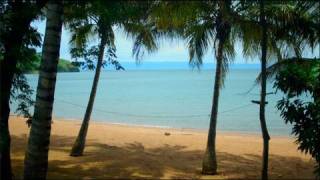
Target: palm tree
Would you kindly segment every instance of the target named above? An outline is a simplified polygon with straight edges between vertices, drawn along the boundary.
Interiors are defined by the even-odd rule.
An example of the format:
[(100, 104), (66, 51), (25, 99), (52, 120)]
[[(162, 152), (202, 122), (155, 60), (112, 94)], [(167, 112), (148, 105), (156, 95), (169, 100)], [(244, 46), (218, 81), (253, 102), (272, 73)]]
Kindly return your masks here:
[(223, 82), (225, 78), (229, 61), (234, 57), (233, 40), (231, 37), (231, 31), (232, 27), (228, 16), (228, 12), (231, 5), (231, 1), (219, 1), (215, 2), (209, 1), (193, 1), (188, 3), (182, 2), (162, 2), (157, 7), (154, 14), (154, 20), (159, 29), (163, 29), (168, 32), (164, 34), (170, 37), (177, 37), (185, 39), (189, 50), (190, 64), (199, 67), (202, 63), (203, 56), (211, 45), (215, 49), (216, 67), (213, 95), (207, 145), (203, 160), (202, 169), (202, 174), (217, 174), (217, 163), (215, 143), (216, 143), (216, 128), (218, 116), (218, 110), (220, 90), (223, 86)]
[[(114, 33), (112, 27), (116, 25), (121, 26), (121, 24), (129, 35), (136, 37), (136, 41), (134, 51), (135, 54), (139, 54), (140, 50), (139, 49), (144, 47), (149, 51), (155, 50), (156, 46), (152, 43), (154, 39), (146, 39), (150, 36), (146, 36), (147, 32), (145, 28), (141, 30), (141, 26), (135, 26), (138, 20), (143, 13), (145, 13), (145, 9), (149, 5), (146, 3), (142, 3), (132, 2), (128, 4), (121, 2), (118, 3), (101, 1), (97, 0), (92, 2), (92, 4), (87, 6), (83, 6), (78, 9), (74, 9), (70, 11), (70, 18), (67, 24), (73, 33), (73, 36), (71, 42), (79, 51), (85, 51), (86, 44), (91, 34), (94, 38), (95, 33), (98, 33), (98, 37), (100, 40), (100, 44), (98, 50), (98, 60), (89, 100), (83, 121), (79, 132), (71, 151), (70, 156), (82, 156), (84, 151), (87, 133), (98, 85), (100, 73), (104, 62), (103, 60), (106, 46), (108, 49), (108, 55), (111, 56), (111, 63), (116, 65), (116, 69), (121, 69), (116, 61), (114, 61), (116, 47), (114, 43)], [(79, 54), (86, 56), (86, 54), (82, 52)], [(139, 55), (135, 56), (139, 58)], [(138, 35), (140, 31), (140, 36)]]
[(96, 69), (92, 86), (88, 103), (85, 114), (79, 133), (70, 153), (71, 156), (80, 156), (83, 154), (89, 123), (93, 107), (96, 94), (100, 75), (101, 70), (103, 63), (105, 48), (107, 45), (107, 36), (105, 35), (109, 35), (108, 39), (112, 39), (112, 41), (110, 41), (108, 45), (112, 47), (113, 50), (114, 48), (114, 36), (111, 25), (109, 24), (104, 24), (100, 18), (100, 22), (98, 26), (100, 34), (99, 33), (100, 42), (98, 50), (98, 59)]
[(203, 159), (202, 170), (202, 174), (217, 174), (217, 164), (215, 142), (216, 144), (216, 129), (218, 109), (220, 91), (225, 74), (227, 70), (227, 66), (228, 60), (225, 55), (226, 46), (229, 42), (231, 27), (230, 22), (227, 21), (225, 15), (226, 17), (227, 5), (226, 4), (231, 2), (222, 2), (221, 0), (218, 4), (219, 8), (217, 16), (215, 21), (216, 27), (215, 26), (216, 32), (215, 38), (216, 60), (216, 68), (214, 88), (212, 106), (211, 110), (210, 123), (208, 135), (207, 146), (205, 154)]
[[(106, 46), (111, 50), (115, 50), (114, 39), (114, 35), (112, 27), (116, 22), (111, 16), (115, 12), (108, 12), (116, 9), (114, 4), (108, 4), (107, 2), (99, 1), (94, 1), (90, 4), (86, 4), (81, 6), (77, 9), (72, 9), (69, 11), (70, 19), (67, 19), (67, 25), (73, 34), (72, 37), (71, 42), (74, 47), (80, 51), (84, 51), (87, 42), (90, 35), (94, 36), (97, 32), (100, 43), (98, 48), (97, 59), (97, 63), (93, 82), (88, 103), (85, 114), (79, 133), (73, 146), (71, 151), (70, 156), (82, 156), (84, 151), (87, 133), (90, 119), (93, 107), (98, 85), (101, 69), (103, 65), (104, 59), (104, 55)], [(78, 23), (82, 21), (85, 23)]]
[(39, 76), (34, 114), (31, 127), (25, 158), (24, 175), (24, 179), (46, 179), (48, 164), (48, 152), (49, 148), (53, 105), (58, 61), (59, 57), (60, 44), (61, 38), (63, 6), (61, 1), (52, 1), (54, 0), (48, 2), (47, 7), (47, 18), (45, 34)]
[[(251, 3), (247, 6), (245, 16), (240, 17), (239, 14), (232, 14), (237, 16), (235, 25), (240, 27), (238, 29), (242, 38), (245, 56), (251, 55), (255, 56), (261, 53), (261, 72), (256, 81), (261, 84), (260, 111), (260, 121), (263, 139), (263, 154), (262, 179), (268, 179), (268, 159), (269, 143), (270, 137), (267, 129), (265, 117), (266, 85), (266, 79), (272, 76), (274, 72), (277, 72), (290, 60), (283, 57), (283, 51), (293, 51), (299, 60), (301, 55), (301, 46), (309, 42), (310, 47), (313, 49), (316, 35), (314, 28), (316, 27), (315, 23), (308, 20), (310, 16), (307, 12), (315, 12), (312, 3), (301, 2), (279, 3), (268, 4), (265, 6), (265, 1), (259, 1), (259, 4)], [(276, 56), (279, 62), (267, 68), (266, 66), (267, 57), (271, 59), (273, 55)], [(261, 52), (256, 51), (261, 48)], [(304, 27), (307, 23), (308, 27)], [(258, 19), (254, 17), (260, 17)], [(295, 61), (291, 61), (292, 64)]]
[(216, 66), (215, 78), (211, 111), (209, 128), (206, 151), (203, 158), (202, 171), (203, 174), (208, 174), (212, 175), (217, 174), (217, 166), (216, 150), (215, 146), (216, 142), (216, 128), (218, 116), (218, 111), (220, 90), (223, 86), (223, 82), (225, 78), (229, 61), (234, 57), (233, 41), (231, 38), (231, 25), (227, 17), (227, 16), (231, 3), (230, 1), (206, 2), (204, 1), (197, 5), (200, 11), (196, 10), (198, 13), (196, 18), (191, 17), (192, 20), (187, 20), (185, 31), (184, 30), (183, 35), (187, 40), (191, 64), (199, 66), (202, 62), (202, 58), (209, 45), (212, 44), (215, 50)]
[[(274, 47), (276, 43), (273, 40), (270, 46), (267, 35), (269, 26), (268, 26), (266, 21), (265, 12), (264, 1), (260, 0), (258, 4), (252, 3), (244, 8), (246, 13), (244, 15), (233, 13), (234, 19), (236, 20), (234, 25), (238, 26), (237, 30), (243, 44), (243, 54), (246, 56), (255, 56), (259, 55), (258, 49), (262, 48), (261, 49), (261, 87), (259, 107), (259, 117), (261, 128), (263, 140), (263, 147), (262, 170), (261, 179), (268, 179), (268, 163), (269, 147), (269, 143), (270, 137), (267, 128), (265, 115), (266, 93), (266, 77), (267, 55), (267, 48), (273, 48), (275, 50), (279, 50)], [(257, 17), (257, 12), (259, 12), (259, 19), (255, 17)], [(277, 52), (279, 57), (280, 56), (278, 51)]]
[[(268, 33), (268, 27), (266, 22), (264, 1), (260, 1), (260, 23), (262, 30), (261, 53), (261, 72), (258, 78), (257, 82), (261, 83), (260, 115), (260, 120), (263, 137), (263, 156), (262, 179), (268, 179), (268, 159), (269, 141), (270, 139), (266, 125), (265, 118), (265, 107), (266, 85), (267, 78), (273, 77), (274, 75), (290, 65), (291, 64), (298, 64), (302, 67), (303, 66), (309, 66), (313, 63), (312, 59), (304, 58), (301, 57), (301, 45), (310, 46), (312, 50), (316, 45), (320, 45), (317, 42), (319, 32), (316, 27), (316, 22), (312, 22), (315, 18), (314, 14), (319, 14), (319, 11), (315, 10), (317, 6), (312, 3), (303, 3), (299, 2), (288, 8), (284, 4), (282, 8), (292, 10), (290, 11), (282, 11), (280, 17), (284, 18), (283, 14), (286, 13), (286, 21), (281, 23), (282, 27), (275, 29), (269, 30), (269, 34), (275, 36), (275, 40), (271, 38), (273, 48), (276, 49), (277, 57), (279, 61), (268, 68), (266, 66), (267, 49), (268, 39), (267, 35)], [(296, 57), (292, 58), (283, 58), (280, 50), (277, 46), (275, 41), (281, 42), (285, 42), (286, 46), (291, 46)], [(280, 34), (278, 31), (281, 31), (284, 27), (288, 27), (289, 24), (288, 32)], [(305, 27), (306, 23), (309, 26)], [(284, 49), (288, 49), (287, 47)]]

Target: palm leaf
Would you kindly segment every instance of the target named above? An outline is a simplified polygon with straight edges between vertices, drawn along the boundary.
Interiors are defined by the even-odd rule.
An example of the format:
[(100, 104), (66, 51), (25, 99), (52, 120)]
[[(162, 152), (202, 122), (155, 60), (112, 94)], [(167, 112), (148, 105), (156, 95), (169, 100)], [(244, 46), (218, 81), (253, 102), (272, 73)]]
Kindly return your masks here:
[(189, 62), (191, 65), (199, 67), (202, 63), (202, 59), (204, 55), (208, 48), (209, 46), (213, 44), (214, 34), (214, 27), (212, 23), (210, 22), (202, 22), (204, 23), (197, 22), (193, 23), (195, 24), (190, 24), (186, 29), (184, 35), (187, 41), (187, 45), (189, 50)]

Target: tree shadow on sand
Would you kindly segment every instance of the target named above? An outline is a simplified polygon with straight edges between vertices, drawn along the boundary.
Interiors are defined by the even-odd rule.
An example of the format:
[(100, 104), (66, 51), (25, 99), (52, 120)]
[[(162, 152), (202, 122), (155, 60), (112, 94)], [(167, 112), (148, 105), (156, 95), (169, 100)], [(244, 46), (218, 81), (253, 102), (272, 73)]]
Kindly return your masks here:
[[(203, 151), (197, 150), (190, 151), (183, 146), (164, 145), (157, 148), (145, 148), (140, 142), (135, 142), (121, 146), (112, 146), (105, 144), (98, 143), (93, 140), (88, 139), (85, 155), (81, 157), (70, 157), (69, 153), (74, 141), (74, 137), (52, 136), (51, 140), (50, 151), (48, 179), (73, 179), (90, 178), (99, 179), (122, 178), (130, 178), (134, 179), (139, 178), (157, 179), (161, 178), (186, 179), (186, 178), (195, 179), (201, 178), (201, 164)], [(207, 176), (203, 178), (232, 179), (256, 179), (260, 177), (261, 160), (261, 156), (249, 154), (241, 156), (218, 151), (219, 175), (215, 176)], [(269, 169), (270, 179), (313, 179), (312, 171), (314, 163), (301, 160), (300, 158), (271, 155)], [(26, 136), (12, 136), (12, 159), (14, 171), (16, 177), (22, 177), (23, 167), (23, 157), (27, 141)]]

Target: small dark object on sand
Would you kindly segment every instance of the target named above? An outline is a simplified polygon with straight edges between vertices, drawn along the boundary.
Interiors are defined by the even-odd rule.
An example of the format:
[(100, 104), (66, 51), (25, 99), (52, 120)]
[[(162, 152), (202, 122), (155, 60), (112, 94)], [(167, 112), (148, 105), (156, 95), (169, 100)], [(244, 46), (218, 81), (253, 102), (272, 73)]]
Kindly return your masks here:
[(165, 132), (164, 135), (167, 136), (172, 135), (168, 132)]

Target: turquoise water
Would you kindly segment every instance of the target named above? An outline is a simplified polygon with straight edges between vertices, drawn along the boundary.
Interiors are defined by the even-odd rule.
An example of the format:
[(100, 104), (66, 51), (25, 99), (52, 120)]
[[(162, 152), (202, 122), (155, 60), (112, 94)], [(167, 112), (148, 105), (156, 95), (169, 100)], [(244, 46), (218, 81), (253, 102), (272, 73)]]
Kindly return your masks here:
[[(101, 75), (92, 117), (93, 121), (128, 124), (180, 128), (191, 128), (207, 130), (209, 125), (209, 116), (211, 108), (214, 78), (214, 70), (129, 70), (125, 71), (104, 71)], [(254, 81), (260, 71), (257, 69), (231, 69), (227, 76), (224, 87), (221, 92), (218, 119), (218, 130), (252, 133), (260, 133), (259, 114), (259, 106), (251, 103), (251, 100), (259, 100), (259, 86), (254, 87), (250, 92), (246, 94), (254, 85)], [(59, 73), (58, 76), (55, 96), (54, 113), (53, 117), (63, 118), (82, 119), (85, 111), (92, 83), (94, 72), (80, 72), (78, 73)], [(290, 131), (290, 126), (284, 124), (284, 121), (280, 118), (279, 113), (275, 107), (276, 101), (280, 99), (282, 95), (276, 95), (272, 94), (267, 96), (268, 103), (266, 111), (266, 118), (271, 135), (288, 135)], [(38, 74), (26, 75), (32, 87), (36, 88)], [(274, 92), (270, 84), (268, 84), (268, 92)]]

